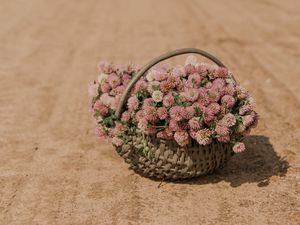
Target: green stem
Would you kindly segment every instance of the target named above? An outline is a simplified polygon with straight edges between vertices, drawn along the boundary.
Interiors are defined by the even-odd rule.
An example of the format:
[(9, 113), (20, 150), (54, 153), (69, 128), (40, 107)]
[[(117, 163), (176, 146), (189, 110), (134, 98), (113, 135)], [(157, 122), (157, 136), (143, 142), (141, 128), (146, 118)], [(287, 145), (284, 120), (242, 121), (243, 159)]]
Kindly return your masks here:
[(152, 127), (162, 128), (166, 128), (168, 126), (161, 126), (149, 125)]

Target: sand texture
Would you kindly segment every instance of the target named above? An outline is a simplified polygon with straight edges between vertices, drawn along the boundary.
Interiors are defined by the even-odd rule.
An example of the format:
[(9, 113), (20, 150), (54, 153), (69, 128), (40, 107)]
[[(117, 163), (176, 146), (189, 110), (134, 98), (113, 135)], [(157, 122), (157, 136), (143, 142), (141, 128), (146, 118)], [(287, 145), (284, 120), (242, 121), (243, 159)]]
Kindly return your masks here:
[[(190, 224), (276, 224), (293, 225), (300, 224), (300, 13), (300, 0), (211, 1), (199, 0), (112, 0), (102, 1), (86, 0), (82, 1), (52, 0), (0, 0), (0, 225), (42, 225), (157, 224), (161, 225)], [(164, 52), (183, 47), (197, 47), (215, 54), (235, 73), (236, 79), (248, 89), (256, 99), (261, 119), (258, 127), (246, 141), (248, 151), (233, 157), (226, 167), (213, 175), (178, 183), (160, 183), (135, 175), (106, 141), (96, 138), (93, 132), (93, 124), (88, 109), (87, 83), (97, 76), (96, 64), (104, 59), (120, 63), (134, 62), (142, 64)], [(182, 62), (185, 57), (179, 57), (169, 63)]]

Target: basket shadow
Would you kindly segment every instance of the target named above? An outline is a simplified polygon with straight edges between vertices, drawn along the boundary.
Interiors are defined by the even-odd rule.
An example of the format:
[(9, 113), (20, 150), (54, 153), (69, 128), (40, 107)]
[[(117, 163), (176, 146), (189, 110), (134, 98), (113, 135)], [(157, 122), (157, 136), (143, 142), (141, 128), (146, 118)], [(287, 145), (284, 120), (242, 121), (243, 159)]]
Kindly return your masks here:
[(234, 155), (224, 167), (217, 170), (212, 174), (188, 180), (184, 180), (178, 181), (175, 183), (197, 184), (199, 185), (211, 183), (217, 183), (223, 181), (228, 182), (233, 187), (237, 187), (245, 183), (257, 183), (257, 186), (261, 187), (269, 185), (269, 179), (273, 176), (285, 176), (286, 173), (289, 166), (288, 162), (285, 159), (278, 156), (269, 140), (269, 138), (265, 136), (250, 136), (245, 138), (245, 142), (247, 150), (245, 152)]

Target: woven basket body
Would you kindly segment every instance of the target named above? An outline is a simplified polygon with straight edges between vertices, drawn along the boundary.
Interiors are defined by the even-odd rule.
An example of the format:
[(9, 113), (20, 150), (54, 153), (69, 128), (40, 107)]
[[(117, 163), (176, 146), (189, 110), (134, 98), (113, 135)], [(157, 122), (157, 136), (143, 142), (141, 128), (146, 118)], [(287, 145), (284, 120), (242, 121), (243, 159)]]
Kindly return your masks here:
[[(188, 145), (184, 147), (180, 147), (175, 141), (166, 141), (152, 138), (148, 136), (144, 137), (137, 135), (132, 137), (132, 141), (116, 149), (119, 155), (123, 157), (133, 170), (143, 176), (154, 178), (170, 180), (196, 177), (202, 175), (209, 174), (223, 165), (231, 156), (233, 154), (231, 145), (217, 142), (214, 142), (205, 146), (200, 145), (196, 142), (192, 142)], [(141, 149), (148, 147), (148, 153), (146, 156)]]
[[(200, 145), (195, 141), (191, 141), (186, 147), (181, 147), (174, 141), (166, 141), (139, 134), (137, 134), (132, 136), (130, 141), (122, 146), (116, 148), (117, 152), (124, 158), (126, 162), (130, 164), (132, 169), (143, 176), (162, 179), (177, 179), (190, 178), (211, 173), (216, 169), (223, 165), (230, 157), (233, 153), (231, 144), (220, 143), (215, 141), (205, 147)], [(191, 48), (185, 48), (166, 53), (152, 60), (141, 69), (133, 78), (127, 86), (121, 97), (119, 105), (116, 111), (117, 118), (119, 119), (129, 96), (134, 85), (151, 67), (164, 60), (181, 54), (192, 53), (199, 54), (211, 60), (221, 67), (225, 67), (224, 64), (215, 57), (208, 53), (202, 50)]]

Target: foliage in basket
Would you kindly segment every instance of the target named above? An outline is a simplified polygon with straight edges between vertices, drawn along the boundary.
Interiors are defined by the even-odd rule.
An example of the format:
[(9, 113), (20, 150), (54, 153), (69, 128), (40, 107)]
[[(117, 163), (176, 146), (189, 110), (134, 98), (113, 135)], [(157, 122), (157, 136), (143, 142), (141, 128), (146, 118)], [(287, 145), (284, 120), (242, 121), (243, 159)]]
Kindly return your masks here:
[[(156, 139), (173, 140), (180, 146), (185, 146), (193, 142), (203, 145), (209, 145), (214, 141), (224, 143), (232, 143), (234, 153), (243, 151), (245, 147), (242, 141), (243, 137), (249, 134), (251, 129), (257, 125), (258, 115), (254, 110), (255, 106), (255, 101), (243, 87), (237, 84), (231, 72), (224, 67), (202, 63), (198, 63), (195, 57), (189, 56), (184, 65), (179, 65), (172, 68), (165, 64), (159, 64), (148, 71), (145, 76), (141, 77), (134, 86), (120, 119), (118, 119), (115, 113), (123, 92), (132, 78), (140, 69), (133, 65), (117, 66), (107, 63), (100, 63), (98, 67), (99, 71), (98, 79), (89, 84), (89, 94), (91, 98), (91, 111), (96, 122), (95, 134), (100, 137), (105, 137), (118, 147), (128, 142), (138, 132)], [(141, 154), (148, 155), (147, 146), (141, 146)]]

